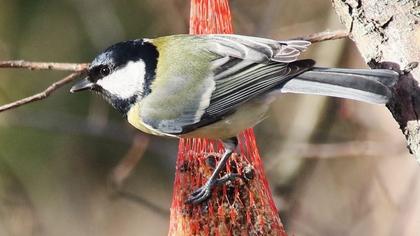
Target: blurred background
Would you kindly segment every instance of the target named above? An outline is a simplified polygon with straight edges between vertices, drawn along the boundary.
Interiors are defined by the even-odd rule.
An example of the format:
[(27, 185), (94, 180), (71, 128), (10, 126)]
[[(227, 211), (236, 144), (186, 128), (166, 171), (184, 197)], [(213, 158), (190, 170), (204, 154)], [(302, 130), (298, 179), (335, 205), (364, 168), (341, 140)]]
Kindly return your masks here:
[[(10, 236), (39, 235), (101, 235), (105, 236), (154, 235), (166, 235), (169, 223), (169, 210), (178, 140), (151, 137), (135, 131), (103, 100), (89, 93), (70, 95), (68, 85), (48, 99), (0, 114), (0, 235)], [(271, 187), (284, 224), (290, 235), (420, 235), (420, 174), (418, 165), (405, 148), (405, 140), (397, 124), (385, 107), (346, 100), (304, 95), (286, 95), (275, 102), (267, 119), (255, 129)], [(18, 59), (63, 62), (88, 62), (102, 49), (115, 42), (130, 39), (188, 32), (189, 0), (0, 0), (0, 60)], [(281, 39), (287, 39), (326, 30), (342, 29), (329, 1), (321, 0), (230, 0), (235, 33)], [(0, 103), (7, 103), (42, 90), (52, 82), (64, 77), (67, 73), (52, 71), (32, 71), (1, 69), (0, 74)], [(315, 44), (303, 57), (315, 58), (321, 66), (366, 67), (351, 40), (337, 40)]]

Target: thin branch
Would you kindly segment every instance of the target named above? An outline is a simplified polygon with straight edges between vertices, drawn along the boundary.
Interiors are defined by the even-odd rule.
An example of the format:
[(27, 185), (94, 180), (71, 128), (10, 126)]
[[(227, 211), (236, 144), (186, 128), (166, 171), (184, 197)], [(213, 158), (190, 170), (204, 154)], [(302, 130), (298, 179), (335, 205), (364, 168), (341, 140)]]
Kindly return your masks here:
[(132, 173), (136, 166), (143, 156), (148, 146), (149, 142), (149, 137), (139, 134), (134, 137), (132, 144), (124, 158), (123, 158), (113, 170), (109, 178), (109, 186), (112, 193), (112, 197), (117, 199), (120, 198), (128, 200), (146, 207), (152, 211), (162, 216), (166, 217), (169, 215), (169, 211), (168, 211), (156, 204), (148, 200), (143, 197), (123, 190), (123, 186), (127, 179)]
[(18, 61), (0, 61), (0, 68), (20, 68), (32, 70), (52, 70), (73, 71), (80, 71), (85, 70), (88, 66), (90, 64), (82, 63), (66, 63), (44, 62), (33, 62), (21, 60), (16, 60)]
[(331, 158), (350, 157), (373, 156), (398, 156), (402, 153), (404, 153), (404, 149), (400, 143), (393, 144), (371, 141), (351, 141), (347, 142), (326, 144), (297, 144), (287, 148), (293, 148), (297, 150), (302, 158), (307, 158), (326, 159)]
[(335, 31), (328, 31), (316, 33), (301, 37), (293, 38), (295, 40), (304, 40), (312, 42), (310, 43), (315, 43), (330, 40), (334, 40), (346, 38), (349, 36), (349, 32), (345, 30), (339, 30)]
[(39, 93), (33, 95), (16, 101), (11, 103), (0, 106), (0, 112), (1, 112), (15, 108), (16, 108), (23, 105), (37, 101), (42, 100), (48, 97), (54, 92), (61, 87), (71, 82), (80, 76), (85, 71), (77, 71), (56, 82), (55, 82), (48, 87), (43, 91)]
[(141, 160), (149, 144), (149, 140), (148, 136), (137, 134), (133, 139), (132, 144), (128, 151), (124, 157), (114, 168), (111, 173), (109, 177), (109, 181), (113, 189), (121, 189), (126, 180), (130, 176), (140, 160)]

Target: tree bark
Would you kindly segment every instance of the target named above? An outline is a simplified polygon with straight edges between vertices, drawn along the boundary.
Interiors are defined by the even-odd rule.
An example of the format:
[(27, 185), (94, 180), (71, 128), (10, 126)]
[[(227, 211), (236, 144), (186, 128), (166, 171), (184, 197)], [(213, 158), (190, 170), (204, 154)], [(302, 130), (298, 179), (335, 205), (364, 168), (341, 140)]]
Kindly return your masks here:
[(420, 1), (416, 0), (332, 0), (333, 5), (341, 21), (349, 30), (351, 39), (355, 42), (358, 48), (368, 65), (372, 68), (391, 68), (399, 72), (401, 75), (399, 80), (393, 88), (393, 97), (387, 105), (393, 116), (398, 123), (407, 140), (409, 150), (415, 157), (418, 163), (420, 163), (420, 125), (419, 121), (420, 107), (420, 92), (418, 84), (420, 80), (420, 70), (417, 66), (420, 59)]

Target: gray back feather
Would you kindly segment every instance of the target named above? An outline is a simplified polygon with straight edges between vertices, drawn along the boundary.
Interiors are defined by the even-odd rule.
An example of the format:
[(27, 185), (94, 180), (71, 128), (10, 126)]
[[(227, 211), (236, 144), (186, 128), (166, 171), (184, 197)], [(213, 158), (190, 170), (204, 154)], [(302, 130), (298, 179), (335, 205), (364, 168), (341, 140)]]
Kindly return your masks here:
[(278, 41), (269, 39), (247, 36), (223, 34), (214, 34), (212, 35), (206, 35), (206, 38), (211, 45), (208, 50), (223, 57), (232, 57), (252, 61), (258, 63), (262, 63), (270, 61), (289, 63), (296, 60), (300, 53), (304, 51), (312, 43), (302, 40)]

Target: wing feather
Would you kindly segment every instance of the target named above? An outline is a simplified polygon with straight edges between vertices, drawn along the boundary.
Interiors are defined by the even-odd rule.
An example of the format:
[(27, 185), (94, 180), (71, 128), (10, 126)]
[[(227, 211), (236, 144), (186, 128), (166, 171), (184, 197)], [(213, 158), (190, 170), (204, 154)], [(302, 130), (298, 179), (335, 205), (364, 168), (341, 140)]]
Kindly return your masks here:
[(288, 64), (275, 62), (268, 64), (256, 64), (242, 73), (241, 75), (234, 75), (220, 80), (216, 80), (216, 87), (212, 94), (209, 106), (204, 114), (212, 117), (217, 116), (222, 116), (247, 101), (282, 85), (282, 83), (312, 67), (314, 63), (312, 60), (303, 60)]
[(214, 34), (204, 36), (211, 42), (209, 48), (207, 50), (223, 57), (227, 56), (234, 57), (246, 60), (250, 60), (255, 62), (262, 63), (270, 61), (285, 62), (291, 62), (297, 59), (301, 52), (305, 51), (306, 49), (311, 43), (307, 41), (301, 40), (278, 41), (269, 39), (247, 36), (224, 34)]

